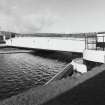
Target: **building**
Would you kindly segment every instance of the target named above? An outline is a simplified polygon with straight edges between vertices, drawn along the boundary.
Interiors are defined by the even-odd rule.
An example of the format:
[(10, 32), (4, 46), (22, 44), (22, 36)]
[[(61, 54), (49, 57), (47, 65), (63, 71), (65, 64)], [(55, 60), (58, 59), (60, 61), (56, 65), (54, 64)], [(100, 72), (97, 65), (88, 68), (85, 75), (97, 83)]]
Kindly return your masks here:
[(0, 44), (6, 43), (5, 42), (5, 33), (4, 35), (1, 31), (0, 34)]

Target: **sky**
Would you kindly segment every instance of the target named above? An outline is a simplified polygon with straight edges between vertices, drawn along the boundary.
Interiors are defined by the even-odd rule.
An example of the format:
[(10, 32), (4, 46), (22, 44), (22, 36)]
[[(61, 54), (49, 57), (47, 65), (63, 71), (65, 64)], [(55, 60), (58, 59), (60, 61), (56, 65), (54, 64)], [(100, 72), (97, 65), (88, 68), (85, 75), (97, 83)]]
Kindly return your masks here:
[(69, 33), (88, 32), (92, 32), (105, 31), (105, 0), (0, 0), (0, 30), (5, 31), (9, 31), (21, 33)]

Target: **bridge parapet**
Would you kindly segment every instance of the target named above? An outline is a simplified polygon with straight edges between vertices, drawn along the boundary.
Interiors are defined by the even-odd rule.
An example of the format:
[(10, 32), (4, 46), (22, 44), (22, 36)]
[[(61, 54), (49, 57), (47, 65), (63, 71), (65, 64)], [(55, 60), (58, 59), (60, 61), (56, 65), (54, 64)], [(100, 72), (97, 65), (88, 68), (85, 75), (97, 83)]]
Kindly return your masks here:
[(22, 47), (31, 48), (38, 49), (36, 48), (41, 49), (54, 50), (65, 51), (76, 52), (80, 52), (82, 53), (85, 48), (85, 41), (82, 37), (82, 39), (76, 38), (58, 38), (42, 37), (16, 37), (18, 38), (14, 38), (7, 40), (7, 45), (11, 46)]

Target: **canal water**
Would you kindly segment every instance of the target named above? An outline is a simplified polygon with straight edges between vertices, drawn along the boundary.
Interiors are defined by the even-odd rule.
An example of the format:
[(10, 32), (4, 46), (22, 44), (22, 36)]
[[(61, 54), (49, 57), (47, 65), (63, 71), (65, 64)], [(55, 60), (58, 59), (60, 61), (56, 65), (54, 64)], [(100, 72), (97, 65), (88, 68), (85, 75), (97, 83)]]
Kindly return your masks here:
[[(54, 75), (65, 67), (66, 63), (60, 61), (55, 58), (53, 59), (49, 57), (47, 57), (47, 53), (43, 53), (42, 54), (43, 50), (39, 55), (38, 52), (30, 50), (24, 50), (13, 48), (1, 48), (0, 51), (0, 99), (4, 99), (11, 96), (22, 92), (30, 88), (32, 88), (41, 85), (45, 84), (47, 81), (51, 79)], [(41, 55), (45, 54), (44, 55), (44, 56)]]

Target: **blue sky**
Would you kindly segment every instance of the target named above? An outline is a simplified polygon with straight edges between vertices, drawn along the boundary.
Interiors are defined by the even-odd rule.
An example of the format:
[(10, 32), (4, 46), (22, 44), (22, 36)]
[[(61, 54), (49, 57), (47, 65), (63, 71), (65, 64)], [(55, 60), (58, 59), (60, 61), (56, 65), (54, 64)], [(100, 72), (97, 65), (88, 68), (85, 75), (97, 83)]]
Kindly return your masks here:
[(85, 32), (104, 31), (105, 31), (105, 5), (104, 7), (105, 1), (103, 0), (0, 0), (0, 29), (2, 30), (18, 32), (25, 33), (45, 32), (49, 32), (54, 33), (52, 32), (62, 33), (66, 33)]

